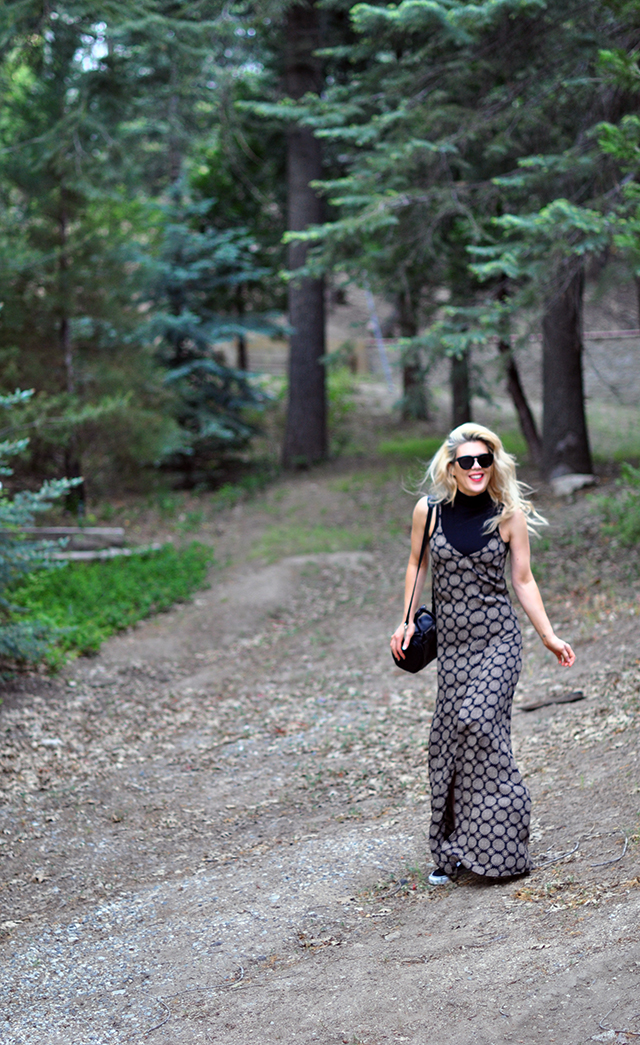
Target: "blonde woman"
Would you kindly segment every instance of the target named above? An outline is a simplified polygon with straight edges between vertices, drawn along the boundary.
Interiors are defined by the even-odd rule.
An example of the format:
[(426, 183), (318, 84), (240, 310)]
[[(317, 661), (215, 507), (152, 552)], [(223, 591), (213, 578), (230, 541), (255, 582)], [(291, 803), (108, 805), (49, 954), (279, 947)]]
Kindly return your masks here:
[[(430, 733), (429, 764), (431, 807), (430, 847), (436, 868), (428, 878), (433, 885), (446, 884), (461, 866), (487, 878), (502, 878), (529, 872), (531, 865), (528, 849), (530, 796), (515, 763), (510, 740), (511, 702), (522, 664), (522, 638), (503, 573), (509, 551), (513, 590), (542, 641), (563, 667), (570, 667), (576, 658), (569, 644), (554, 634), (530, 567), (529, 531), (546, 522), (523, 496), (512, 456), (506, 453), (499, 437), (488, 429), (468, 422), (452, 431), (434, 457), (424, 480), (431, 497), (422, 496), (414, 508), (410, 555), (405, 582), (405, 617), (410, 608), (409, 625), (399, 625), (391, 639), (391, 651), (400, 659), (414, 631), (413, 620), (431, 557), (438, 637), (438, 696)], [(409, 608), (429, 506), (435, 504), (428, 548), (420, 568), (413, 604)]]

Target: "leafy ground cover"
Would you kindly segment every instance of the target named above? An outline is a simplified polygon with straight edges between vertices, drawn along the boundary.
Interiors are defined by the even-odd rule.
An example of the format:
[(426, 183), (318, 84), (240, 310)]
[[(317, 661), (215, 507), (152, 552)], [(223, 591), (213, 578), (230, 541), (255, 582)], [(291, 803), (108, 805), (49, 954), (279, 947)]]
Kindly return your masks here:
[(636, 546), (640, 540), (640, 468), (634, 468), (629, 462), (624, 462), (621, 467), (621, 478), (614, 494), (597, 498), (595, 504), (602, 514), (605, 522), (605, 532), (615, 538), (623, 545), (631, 547)]
[(169, 544), (157, 551), (93, 562), (69, 562), (60, 567), (37, 570), (12, 591), (12, 602), (22, 608), (13, 615), (21, 621), (36, 622), (49, 630), (54, 639), (47, 655), (50, 665), (60, 664), (68, 653), (95, 654), (105, 639), (116, 632), (126, 629), (138, 621), (186, 599), (191, 593), (205, 584), (207, 572), (213, 557), (212, 549), (193, 541), (187, 548), (178, 549)]

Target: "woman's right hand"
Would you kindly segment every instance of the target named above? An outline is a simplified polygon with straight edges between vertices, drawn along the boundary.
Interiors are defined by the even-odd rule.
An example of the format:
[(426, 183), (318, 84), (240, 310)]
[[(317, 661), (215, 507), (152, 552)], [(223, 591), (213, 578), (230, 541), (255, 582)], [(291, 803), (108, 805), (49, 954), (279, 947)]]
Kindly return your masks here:
[(398, 626), (391, 638), (390, 646), (393, 654), (397, 659), (404, 659), (405, 655), (403, 651), (406, 649), (415, 630), (415, 624), (413, 620), (410, 620), (408, 625), (405, 630), (404, 622)]
[(542, 640), (544, 645), (548, 649), (556, 656), (559, 664), (563, 667), (571, 667), (575, 661), (575, 653), (569, 644), (552, 633), (549, 637), (543, 635)]

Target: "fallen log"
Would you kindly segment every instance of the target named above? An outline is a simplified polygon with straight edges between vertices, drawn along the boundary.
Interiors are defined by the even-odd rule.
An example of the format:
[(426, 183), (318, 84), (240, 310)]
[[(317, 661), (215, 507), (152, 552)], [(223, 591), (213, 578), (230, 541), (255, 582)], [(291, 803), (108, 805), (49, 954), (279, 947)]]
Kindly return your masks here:
[(530, 712), (539, 709), (543, 707), (579, 701), (585, 699), (583, 691), (577, 690), (562, 694), (554, 694), (532, 703), (521, 705), (514, 705), (519, 711)]
[(96, 527), (45, 526), (41, 527), (23, 527), (20, 532), (29, 538), (36, 540), (55, 541), (65, 540), (65, 550), (72, 551), (90, 551), (108, 548), (122, 548), (125, 543), (125, 530), (121, 527)]
[(127, 557), (131, 556), (160, 550), (163, 546), (160, 542), (156, 542), (150, 545), (141, 546), (133, 548), (112, 548), (92, 550), (71, 550), (63, 549), (50, 554), (49, 558), (56, 560), (73, 561), (88, 561), (109, 559), (123, 556)]

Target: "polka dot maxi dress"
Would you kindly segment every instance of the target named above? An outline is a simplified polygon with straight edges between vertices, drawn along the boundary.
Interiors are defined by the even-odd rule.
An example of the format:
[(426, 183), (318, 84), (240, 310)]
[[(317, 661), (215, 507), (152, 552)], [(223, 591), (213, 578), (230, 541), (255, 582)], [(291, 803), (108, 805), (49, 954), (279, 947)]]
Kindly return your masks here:
[(503, 574), (508, 547), (496, 531), (481, 550), (464, 556), (445, 538), (439, 512), (430, 544), (438, 639), (438, 696), (429, 740), (429, 768), (432, 814), (429, 844), (436, 866), (451, 874), (459, 863), (479, 875), (499, 878), (529, 871), (531, 865), (528, 851), (530, 796), (515, 763), (511, 747), (511, 705), (522, 662), (522, 638)]

